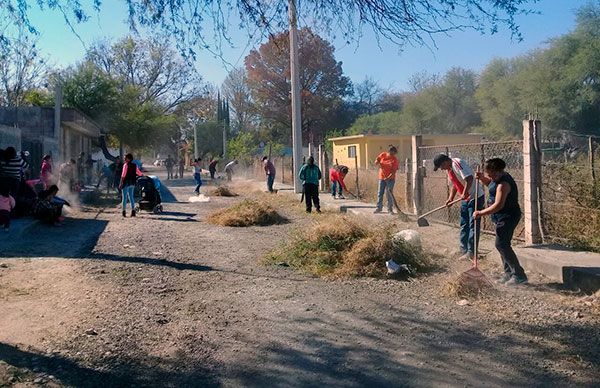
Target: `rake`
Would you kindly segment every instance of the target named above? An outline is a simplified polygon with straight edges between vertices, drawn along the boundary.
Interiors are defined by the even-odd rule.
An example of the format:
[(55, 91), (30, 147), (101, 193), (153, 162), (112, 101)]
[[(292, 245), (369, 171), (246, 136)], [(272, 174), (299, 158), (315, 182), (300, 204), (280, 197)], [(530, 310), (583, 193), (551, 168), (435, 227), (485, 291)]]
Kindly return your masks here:
[[(425, 227), (430, 225), (426, 218), (425, 217), (440, 210), (447, 208), (447, 205), (443, 205), (441, 206), (436, 208), (424, 214), (417, 218), (417, 223), (419, 227)], [(449, 205), (452, 205), (462, 200), (462, 198), (458, 198), (450, 203)]]
[[(468, 284), (473, 287), (480, 290), (491, 285), (490, 281), (482, 271), (478, 267), (478, 234), (477, 225), (480, 220), (475, 220), (474, 225), (474, 251), (473, 266), (468, 270), (462, 273), (457, 281)], [(479, 183), (478, 179), (475, 179), (475, 197), (474, 202), (475, 209), (477, 209), (478, 202)], [(477, 174), (481, 170), (477, 167)]]

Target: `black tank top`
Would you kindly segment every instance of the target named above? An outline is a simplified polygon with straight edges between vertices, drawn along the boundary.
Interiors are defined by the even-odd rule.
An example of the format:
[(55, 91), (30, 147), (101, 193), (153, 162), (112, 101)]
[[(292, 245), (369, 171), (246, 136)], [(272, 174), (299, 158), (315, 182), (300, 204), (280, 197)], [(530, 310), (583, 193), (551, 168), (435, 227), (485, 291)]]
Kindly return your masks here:
[(125, 165), (127, 169), (123, 184), (124, 186), (128, 186), (135, 185), (137, 176), (136, 171), (136, 167), (137, 167), (133, 162), (129, 162), (125, 164)]
[(521, 211), (518, 200), (519, 196), (518, 192), (518, 188), (512, 176), (506, 172), (496, 181), (492, 181), (489, 186), (489, 205), (492, 205), (496, 199), (497, 186), (501, 183), (505, 183), (509, 185), (511, 189), (507, 197), (503, 208), (491, 216), (493, 221), (497, 222), (510, 217), (517, 217), (521, 215)]

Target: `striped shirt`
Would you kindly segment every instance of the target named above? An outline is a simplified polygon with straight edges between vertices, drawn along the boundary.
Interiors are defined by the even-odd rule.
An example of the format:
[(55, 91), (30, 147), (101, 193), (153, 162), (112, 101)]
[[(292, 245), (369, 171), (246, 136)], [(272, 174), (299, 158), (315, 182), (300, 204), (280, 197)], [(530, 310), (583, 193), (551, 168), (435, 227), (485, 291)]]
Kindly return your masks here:
[(20, 157), (18, 156), (7, 161), (5, 160), (0, 160), (0, 177), (20, 179), (24, 170), (29, 167), (28, 163)]

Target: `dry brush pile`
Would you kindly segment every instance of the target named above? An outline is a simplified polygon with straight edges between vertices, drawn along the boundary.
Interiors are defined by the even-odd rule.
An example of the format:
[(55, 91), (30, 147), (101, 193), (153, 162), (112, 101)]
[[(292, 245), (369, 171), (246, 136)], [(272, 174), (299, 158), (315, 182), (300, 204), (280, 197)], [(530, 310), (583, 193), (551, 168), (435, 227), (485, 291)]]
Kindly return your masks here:
[(316, 223), (305, 229), (296, 232), (290, 241), (265, 258), (265, 262), (271, 264), (278, 264), (285, 263), (293, 267), (321, 276), (333, 278), (368, 277), (374, 277), (379, 278), (387, 276), (386, 261), (392, 260), (399, 264), (405, 264), (412, 275), (430, 267), (430, 260), (428, 254), (411, 246), (403, 240), (393, 239), (392, 227), (370, 227), (347, 216), (335, 215)]
[(236, 227), (259, 226), (265, 226), (284, 223), (288, 220), (279, 214), (273, 207), (268, 204), (252, 200), (246, 199), (230, 207), (216, 211), (209, 216), (207, 221), (215, 225)]

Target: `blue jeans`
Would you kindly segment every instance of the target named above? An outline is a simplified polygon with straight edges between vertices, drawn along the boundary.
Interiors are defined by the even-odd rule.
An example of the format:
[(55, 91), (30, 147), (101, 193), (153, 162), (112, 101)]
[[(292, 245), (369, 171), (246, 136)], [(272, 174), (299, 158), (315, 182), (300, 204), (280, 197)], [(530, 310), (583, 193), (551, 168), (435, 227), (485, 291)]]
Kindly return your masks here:
[(342, 195), (342, 187), (340, 183), (334, 181), (332, 182), (331, 183), (331, 193), (334, 198), (336, 194), (336, 190), (339, 195)]
[(134, 191), (135, 186), (133, 185), (127, 185), (129, 186), (124, 186), (122, 190), (122, 208), (124, 212), (126, 209), (127, 201), (129, 200), (132, 210), (135, 208)]
[(194, 178), (196, 182), (197, 185), (194, 192), (199, 193), (200, 188), (202, 184), (201, 176), (200, 173), (194, 173)]
[[(474, 227), (475, 223), (473, 218), (473, 214), (475, 210), (475, 199), (461, 202), (460, 217), (460, 247), (463, 253), (467, 253), (474, 254)], [(477, 210), (482, 210), (484, 207), (485, 196), (481, 196), (477, 202)], [(477, 231), (477, 242), (479, 242), (481, 223), (478, 219), (476, 223)]]
[(392, 192), (394, 188), (395, 180), (388, 179), (390, 180), (379, 180), (378, 189), (378, 194), (377, 209), (381, 210), (383, 207), (383, 195), (385, 191), (386, 193), (388, 205), (388, 210), (393, 210), (394, 206), (392, 197), (390, 193)]
[(275, 179), (275, 175), (273, 174), (271, 175), (267, 175), (267, 187), (269, 192), (273, 192), (273, 186)]

